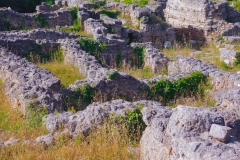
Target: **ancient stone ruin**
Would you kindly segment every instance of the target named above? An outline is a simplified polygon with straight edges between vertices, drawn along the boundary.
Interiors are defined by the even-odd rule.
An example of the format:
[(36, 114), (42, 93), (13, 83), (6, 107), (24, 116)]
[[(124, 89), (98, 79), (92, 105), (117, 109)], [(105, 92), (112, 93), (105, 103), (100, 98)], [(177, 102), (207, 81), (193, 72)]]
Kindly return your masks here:
[[(226, 1), (216, 2), (209, 0), (167, 0), (149, 1), (146, 5), (126, 4), (122, 1), (106, 1), (103, 6), (101, 1), (91, 3), (80, 0), (55, 0), (55, 4), (49, 5), (44, 2), (36, 8), (36, 13), (18, 13), (10, 8), (0, 8), (0, 78), (5, 84), (4, 93), (11, 103), (11, 107), (16, 109), (25, 115), (30, 104), (37, 108), (46, 108), (47, 114), (44, 118), (44, 122), (49, 134), (39, 136), (33, 143), (42, 143), (48, 146), (53, 144), (55, 135), (63, 133), (72, 138), (82, 135), (87, 136), (99, 126), (106, 122), (112, 121), (118, 125), (118, 116), (128, 119), (128, 111), (135, 112), (141, 110), (142, 119), (145, 127), (140, 142), (140, 158), (144, 160), (183, 159), (236, 160), (240, 158), (240, 69), (232, 72), (223, 71), (220, 67), (233, 68), (240, 64), (240, 12)], [(63, 55), (63, 64), (72, 64), (84, 78), (78, 80), (66, 87), (62, 87), (62, 80), (55, 75), (48, 69), (39, 67), (40, 61), (36, 62), (36, 58), (45, 57), (47, 63), (52, 53), (60, 49)], [(191, 98), (193, 92), (187, 92), (192, 87), (194, 91), (199, 89), (198, 81), (202, 76), (204, 80), (200, 82), (212, 86), (202, 92), (211, 95), (216, 103), (211, 107), (206, 105), (200, 107), (178, 103), (179, 98)], [(199, 46), (206, 44), (215, 44), (219, 53), (217, 57), (220, 65), (209, 63), (210, 55), (205, 61), (201, 58), (205, 51), (200, 51)], [(190, 55), (177, 55), (173, 60), (167, 52), (180, 44), (189, 44), (192, 50)], [(92, 90), (89, 101), (80, 106), (72, 99), (78, 95), (83, 96), (80, 89), (87, 86)], [(154, 75), (150, 78), (136, 77), (132, 74), (124, 72), (123, 67), (127, 70), (133, 69), (142, 71), (147, 68)], [(19, 143), (19, 139), (11, 139), (5, 142), (0, 141), (0, 147)], [(191, 84), (185, 84), (187, 88), (180, 89), (176, 87), (185, 79), (190, 79)], [(73, 105), (76, 109), (76, 113), (68, 111)], [(169, 107), (170, 103), (174, 103), (175, 107)], [(197, 75), (197, 80), (190, 76)], [(178, 54), (179, 50), (173, 50)], [(170, 92), (174, 95), (166, 95)], [(171, 89), (175, 84), (175, 89)], [(67, 99), (70, 104), (66, 104)]]

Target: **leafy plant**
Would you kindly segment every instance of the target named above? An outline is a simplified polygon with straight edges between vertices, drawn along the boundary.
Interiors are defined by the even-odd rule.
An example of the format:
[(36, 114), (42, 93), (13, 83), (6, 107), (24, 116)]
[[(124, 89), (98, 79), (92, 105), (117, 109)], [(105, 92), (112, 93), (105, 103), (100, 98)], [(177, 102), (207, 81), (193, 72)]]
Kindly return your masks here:
[(109, 31), (110, 34), (114, 34), (114, 29), (112, 28), (110, 28)]
[(118, 71), (114, 71), (113, 73), (109, 74), (107, 73), (108, 78), (113, 80), (114, 79), (117, 77), (118, 73)]
[(40, 24), (42, 28), (47, 26), (48, 24), (45, 18), (40, 16), (39, 14), (36, 14), (34, 18), (36, 22), (37, 20)]
[(101, 10), (100, 13), (101, 14), (105, 15), (111, 18), (118, 18), (116, 17), (120, 14), (118, 13), (120, 12), (116, 11), (102, 10)]
[(146, 47), (140, 46), (136, 46), (133, 48), (134, 54), (135, 52), (138, 56), (139, 57), (138, 60), (137, 64), (139, 68), (140, 67), (143, 68), (144, 66), (144, 60), (145, 54), (144, 56), (145, 48)]
[(93, 88), (88, 84), (86, 84), (76, 90), (77, 91), (80, 93), (81, 99), (82, 97), (85, 102), (90, 102), (88, 103), (92, 102), (94, 93), (94, 88)]
[(22, 116), (23, 120), (26, 122), (27, 126), (27, 127), (36, 128), (40, 127), (42, 124), (42, 120), (43, 116), (45, 116), (47, 112), (46, 107), (39, 107), (37, 103), (37, 101), (32, 101), (34, 102), (29, 103), (27, 107), (27, 114), (24, 116)]
[(100, 61), (102, 60), (102, 51), (107, 49), (108, 46), (107, 43), (100, 43), (100, 44), (93, 40), (85, 38), (80, 38), (79, 40), (83, 49), (84, 50), (94, 56)]
[(118, 49), (118, 52), (116, 56), (116, 66), (118, 69), (121, 65), (122, 57), (121, 51), (122, 50)]
[(170, 82), (169, 80), (163, 79), (157, 82), (153, 88), (155, 94), (161, 96), (162, 100), (163, 103), (165, 104), (171, 101), (172, 99), (173, 101), (175, 97), (179, 97), (183, 96), (184, 97), (193, 95), (198, 94), (203, 94), (203, 91), (200, 86), (201, 84), (205, 83), (206, 79), (205, 75), (198, 71), (196, 71), (185, 77), (182, 77), (180, 78), (176, 81)]
[(239, 51), (236, 55), (236, 60), (234, 62), (234, 66), (236, 66), (240, 64), (240, 53)]

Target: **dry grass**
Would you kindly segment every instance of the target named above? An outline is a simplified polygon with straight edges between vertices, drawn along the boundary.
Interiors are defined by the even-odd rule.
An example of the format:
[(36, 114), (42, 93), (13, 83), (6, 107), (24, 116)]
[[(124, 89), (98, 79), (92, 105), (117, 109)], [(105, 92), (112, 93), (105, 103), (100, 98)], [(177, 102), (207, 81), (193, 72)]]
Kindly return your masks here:
[(27, 126), (20, 113), (11, 108), (9, 102), (5, 96), (3, 91), (4, 85), (2, 81), (0, 81), (0, 97), (1, 95), (0, 104), (1, 109), (0, 112), (0, 139), (7, 140), (12, 136), (16, 138), (20, 138), (22, 142), (13, 146), (4, 147), (0, 148), (0, 160), (30, 160), (34, 159), (39, 160), (76, 160), (80, 159), (83, 160), (87, 160), (91, 159), (98, 160), (112, 160), (119, 159), (124, 160), (135, 159), (139, 159), (139, 153), (132, 150), (130, 152), (129, 147), (134, 149), (136, 143), (130, 140), (128, 136), (127, 132), (125, 128), (120, 129), (112, 125), (104, 125), (100, 127), (91, 133), (88, 137), (78, 136), (77, 138), (73, 139), (68, 138), (68, 136), (64, 135), (57, 137), (56, 138), (55, 144), (46, 148), (44, 145), (40, 144), (32, 145), (34, 144), (25, 144), (24, 141), (27, 140), (34, 140), (36, 137), (47, 133), (46, 129), (41, 126), (37, 128), (36, 127), (32, 128)]
[(11, 136), (14, 136), (16, 138), (30, 139), (35, 138), (40, 135), (46, 133), (46, 131), (47, 131), (45, 127), (32, 128), (28, 127), (26, 123), (27, 123), (23, 118), (23, 114), (16, 110), (11, 107), (10, 102), (6, 97), (3, 90), (4, 90), (4, 84), (1, 79), (0, 82), (0, 109), (0, 139), (8, 140)]
[(61, 80), (61, 83), (63, 87), (67, 87), (71, 84), (75, 82), (76, 80), (80, 80), (85, 78), (84, 76), (79, 73), (79, 69), (71, 64), (66, 64), (62, 62), (50, 61), (52, 62), (42, 63), (38, 63), (37, 66), (41, 68), (47, 68), (49, 70), (57, 77)]
[(177, 44), (171, 49), (162, 49), (161, 52), (165, 55), (171, 60), (173, 61), (177, 59), (175, 58), (179, 55), (186, 56), (190, 56), (190, 55), (193, 51), (193, 49), (192, 49), (187, 45), (184, 46)]
[(119, 71), (127, 73), (132, 76), (136, 78), (147, 78), (149, 79), (154, 77), (154, 74), (149, 67), (145, 67), (142, 69), (127, 67), (121, 67), (119, 70)]
[(39, 160), (57, 160), (61, 159), (66, 160), (91, 160), (89, 159), (96, 160), (112, 160), (119, 159), (124, 160), (139, 159), (139, 151), (131, 149), (128, 148), (135, 148), (133, 144), (124, 130), (120, 130), (115, 127), (111, 125), (104, 125), (93, 132), (87, 137), (78, 136), (77, 138), (73, 139), (68, 138), (65, 136), (60, 136), (53, 146), (47, 148), (40, 145), (33, 145), (19, 144), (15, 146), (7, 147), (1, 149), (0, 155), (1, 159), (6, 160), (10, 159), (17, 160), (30, 160), (34, 159)]

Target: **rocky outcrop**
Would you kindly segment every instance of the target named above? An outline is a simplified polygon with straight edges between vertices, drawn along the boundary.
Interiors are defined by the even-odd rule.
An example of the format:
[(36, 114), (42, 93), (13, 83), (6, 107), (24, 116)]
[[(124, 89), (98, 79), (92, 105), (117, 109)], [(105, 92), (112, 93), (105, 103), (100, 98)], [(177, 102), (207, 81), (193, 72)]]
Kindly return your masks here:
[(0, 31), (11, 30), (28, 29), (41, 28), (46, 27), (50, 28), (54, 28), (57, 26), (70, 26), (72, 23), (72, 16), (70, 10), (65, 9), (63, 8), (59, 8), (61, 9), (51, 12), (29, 13), (20, 13), (16, 12), (10, 8), (1, 8), (0, 11), (0, 27)]
[(51, 133), (59, 132), (61, 128), (65, 128), (65, 133), (67, 129), (67, 131), (70, 135), (75, 136), (81, 134), (88, 135), (90, 131), (97, 127), (99, 125), (103, 124), (104, 121), (109, 121), (109, 116), (112, 115), (120, 115), (124, 117), (126, 117), (126, 111), (131, 110), (136, 110), (135, 106), (139, 105), (143, 106), (156, 107), (162, 107), (160, 103), (155, 102), (151, 101), (146, 101), (128, 102), (120, 99), (118, 100), (113, 100), (113, 101), (100, 104), (101, 103), (94, 103), (88, 106), (85, 110), (81, 111), (78, 112), (74, 114), (67, 112), (56, 115), (52, 114), (48, 115), (45, 120), (45, 123), (48, 130)]
[[(239, 118), (232, 113), (228, 112), (221, 112), (216, 109), (203, 107), (197, 108), (186, 106), (179, 106), (173, 110), (162, 107), (155, 108), (153, 107), (144, 108), (142, 112), (144, 117), (143, 119), (147, 125), (141, 140), (141, 159), (149, 159), (153, 160), (158, 159), (193, 159), (197, 160), (204, 159), (214, 159), (219, 160), (230, 159), (234, 160), (239, 158), (239, 149), (240, 144), (238, 140), (239, 136), (239, 132), (232, 132), (238, 129)], [(232, 134), (228, 134), (230, 130)]]

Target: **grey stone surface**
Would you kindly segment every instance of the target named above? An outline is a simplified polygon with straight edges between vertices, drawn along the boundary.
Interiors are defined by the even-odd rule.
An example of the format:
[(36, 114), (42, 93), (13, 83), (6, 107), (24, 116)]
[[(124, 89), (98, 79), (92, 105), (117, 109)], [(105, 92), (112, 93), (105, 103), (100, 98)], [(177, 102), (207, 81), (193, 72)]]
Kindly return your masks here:
[(49, 134), (37, 137), (35, 141), (38, 143), (42, 143), (44, 145), (48, 146), (54, 144), (54, 139), (52, 134), (50, 132)]
[(217, 139), (222, 142), (227, 142), (230, 138), (230, 136), (232, 129), (229, 127), (216, 124), (212, 124), (210, 130), (209, 135), (216, 139)]
[[(151, 117), (151, 122), (149, 119), (144, 118), (144, 120), (147, 125), (147, 127), (141, 139), (140, 145), (141, 147), (141, 159), (148, 159), (152, 160), (159, 159), (195, 159), (193, 160), (210, 159), (219, 160), (230, 159), (235, 160), (239, 158), (239, 154), (240, 150), (238, 148), (240, 145), (239, 141), (234, 140), (228, 143), (222, 143), (217, 140), (209, 135), (211, 125), (219, 124), (224, 125), (230, 121), (239, 119), (239, 117), (234, 117), (232, 112), (223, 112), (216, 110), (218, 109), (203, 107), (197, 108), (186, 106), (179, 106), (170, 112), (169, 113), (169, 109), (165, 107), (166, 108), (151, 109), (151, 107), (142, 109), (143, 117)], [(159, 116), (152, 117), (152, 114)]]
[(48, 70), (44, 69), (37, 68), (33, 63), (29, 62), (22, 58), (13, 54), (10, 52), (0, 47), (0, 76), (4, 81), (6, 86), (5, 88), (6, 94), (10, 99), (13, 107), (18, 109), (22, 111), (26, 111), (26, 107), (28, 106), (30, 102), (34, 102), (34, 100), (38, 100), (37, 105), (42, 106), (46, 105), (49, 112), (53, 111), (57, 109), (61, 111), (61, 104), (60, 106), (61, 101), (59, 92), (60, 88), (60, 80), (50, 73)]
[(8, 141), (4, 142), (5, 147), (6, 146), (9, 146), (14, 145), (20, 142), (20, 139), (16, 139), (13, 137), (11, 137)]
[(81, 111), (78, 112), (74, 114), (66, 112), (65, 113), (61, 113), (57, 115), (51, 114), (46, 117), (45, 122), (46, 126), (49, 131), (49, 132), (53, 133), (59, 130), (59, 126), (66, 127), (71, 136), (75, 136), (81, 134), (88, 135), (90, 131), (96, 127), (97, 125), (101, 125), (104, 121), (108, 121), (109, 116), (110, 114), (126, 116), (126, 111), (129, 110), (135, 110), (137, 109), (133, 107), (137, 105), (151, 106), (157, 108), (162, 106), (161, 104), (156, 102), (143, 100), (142, 101), (132, 102), (128, 102), (120, 99), (118, 100), (114, 100), (110, 102), (100, 103), (94, 103), (88, 106), (85, 110)]

